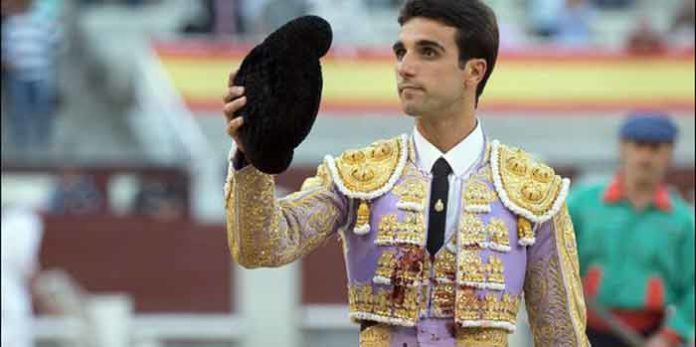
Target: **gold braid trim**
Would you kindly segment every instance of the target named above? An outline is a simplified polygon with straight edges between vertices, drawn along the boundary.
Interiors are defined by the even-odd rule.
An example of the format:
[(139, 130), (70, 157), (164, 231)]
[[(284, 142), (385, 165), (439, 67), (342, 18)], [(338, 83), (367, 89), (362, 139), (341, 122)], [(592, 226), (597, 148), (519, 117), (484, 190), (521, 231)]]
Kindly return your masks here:
[(233, 259), (242, 266), (249, 268), (266, 267), (278, 267), (289, 263), (307, 254), (324, 242), (339, 226), (344, 219), (345, 202), (341, 198), (332, 188), (331, 180), (323, 166), (319, 167), (316, 177), (307, 180), (303, 186), (303, 190), (292, 194), (282, 199), (275, 199), (275, 184), (272, 176), (262, 173), (251, 165), (239, 171), (234, 172), (228, 180), (229, 185), (226, 207), (228, 243)]
[(377, 324), (367, 328), (360, 333), (360, 347), (390, 347), (391, 345), (392, 329), (389, 325), (383, 324)]
[(586, 308), (579, 270), (577, 247), (574, 228), (566, 205), (564, 205), (559, 215), (554, 218), (554, 223), (556, 234), (556, 247), (559, 256), (563, 279), (565, 284), (567, 293), (570, 313), (578, 346), (590, 346), (586, 334)]
[(559, 214), (553, 219), (552, 236), (555, 240), (550, 253), (535, 260), (531, 260), (528, 264), (524, 289), (529, 320), (533, 333), (535, 346), (544, 347), (569, 346), (590, 346), (586, 334), (586, 311), (579, 273), (575, 237), (571, 221), (565, 205)]
[(554, 217), (559, 211), (567, 196), (570, 181), (555, 174), (554, 170), (550, 167), (533, 159), (529, 154), (517, 148), (511, 148), (494, 141), (492, 145), (491, 165), (494, 184), (503, 204), (517, 215), (524, 217), (533, 223), (542, 223)]
[(370, 201), (388, 193), (394, 186), (403, 173), (408, 157), (409, 142), (406, 134), (394, 139), (378, 141), (363, 149), (346, 151), (336, 159), (329, 156), (325, 157), (325, 163), (335, 184), (339, 191), (349, 198), (358, 200), (359, 204), (356, 213), (356, 222), (353, 231), (359, 235), (366, 235), (372, 228), (369, 223), (371, 216)]
[(400, 176), (404, 169), (408, 154), (408, 144), (406, 136), (402, 136), (394, 139), (378, 141), (368, 147), (357, 150), (348, 150), (334, 160), (330, 157), (326, 158), (329, 169), (334, 182), (342, 193), (351, 198), (362, 200), (372, 200), (390, 191)]

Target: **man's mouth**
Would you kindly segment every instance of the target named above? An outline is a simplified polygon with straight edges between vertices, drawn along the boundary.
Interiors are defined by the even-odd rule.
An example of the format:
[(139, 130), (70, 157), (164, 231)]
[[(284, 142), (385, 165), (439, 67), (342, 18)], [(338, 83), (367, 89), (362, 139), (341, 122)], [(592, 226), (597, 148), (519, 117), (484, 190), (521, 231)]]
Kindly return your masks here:
[(405, 91), (423, 91), (424, 89), (416, 85), (403, 85), (399, 86), (399, 92), (401, 93)]

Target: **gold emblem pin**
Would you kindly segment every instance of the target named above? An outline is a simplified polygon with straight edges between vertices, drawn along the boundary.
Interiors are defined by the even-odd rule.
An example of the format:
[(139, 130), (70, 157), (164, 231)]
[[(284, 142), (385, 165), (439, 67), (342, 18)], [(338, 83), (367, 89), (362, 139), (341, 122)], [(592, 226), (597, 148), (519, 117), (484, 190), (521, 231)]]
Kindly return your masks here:
[(440, 199), (439, 198), (435, 205), (435, 211), (438, 212), (443, 212), (445, 207), (443, 201)]

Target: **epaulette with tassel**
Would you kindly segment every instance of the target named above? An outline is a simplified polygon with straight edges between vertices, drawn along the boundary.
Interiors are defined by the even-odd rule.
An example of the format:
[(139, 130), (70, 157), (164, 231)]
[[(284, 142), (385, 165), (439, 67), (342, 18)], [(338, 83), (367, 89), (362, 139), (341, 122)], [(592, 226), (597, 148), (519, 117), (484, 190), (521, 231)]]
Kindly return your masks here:
[(356, 221), (354, 229), (355, 234), (363, 235), (370, 232), (370, 205), (373, 200), (389, 192), (394, 186), (403, 172), (408, 156), (408, 138), (406, 134), (390, 140), (378, 141), (363, 149), (346, 151), (342, 155), (335, 159), (329, 156), (324, 159), (334, 182), (341, 193), (359, 202), (356, 214)]

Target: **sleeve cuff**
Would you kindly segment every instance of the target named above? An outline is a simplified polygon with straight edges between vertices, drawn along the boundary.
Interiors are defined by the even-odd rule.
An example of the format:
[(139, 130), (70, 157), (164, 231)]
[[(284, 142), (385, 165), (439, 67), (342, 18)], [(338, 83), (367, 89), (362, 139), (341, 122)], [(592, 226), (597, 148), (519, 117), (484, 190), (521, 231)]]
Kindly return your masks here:
[(230, 149), (228, 156), (228, 161), (232, 164), (232, 168), (236, 171), (240, 171), (250, 164), (246, 158), (243, 152), (239, 151), (235, 145), (233, 144)]
[(248, 166), (249, 164), (243, 152), (237, 150), (232, 160), (233, 167), (234, 167), (236, 171), (239, 171)]

